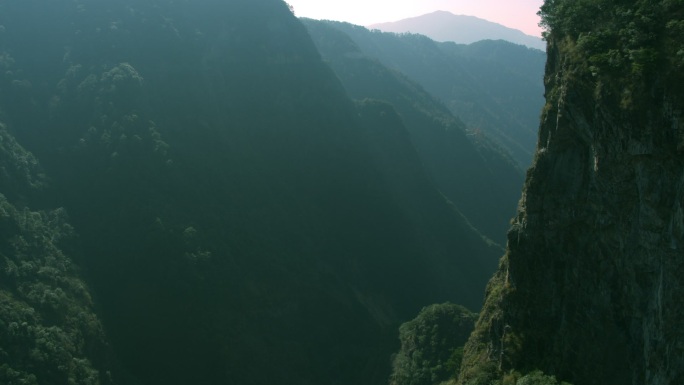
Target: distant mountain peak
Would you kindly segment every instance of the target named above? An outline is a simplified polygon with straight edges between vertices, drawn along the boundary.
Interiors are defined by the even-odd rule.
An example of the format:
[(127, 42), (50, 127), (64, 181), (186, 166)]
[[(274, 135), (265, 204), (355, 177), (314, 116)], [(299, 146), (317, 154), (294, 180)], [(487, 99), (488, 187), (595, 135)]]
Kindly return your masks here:
[(404, 33), (408, 32), (426, 35), (435, 41), (451, 41), (462, 44), (468, 44), (482, 40), (503, 40), (541, 50), (545, 50), (545, 43), (541, 38), (525, 34), (524, 32), (473, 16), (457, 15), (447, 11), (439, 10), (430, 13), (393, 22), (372, 24), (367, 28), (380, 30), (386, 32)]

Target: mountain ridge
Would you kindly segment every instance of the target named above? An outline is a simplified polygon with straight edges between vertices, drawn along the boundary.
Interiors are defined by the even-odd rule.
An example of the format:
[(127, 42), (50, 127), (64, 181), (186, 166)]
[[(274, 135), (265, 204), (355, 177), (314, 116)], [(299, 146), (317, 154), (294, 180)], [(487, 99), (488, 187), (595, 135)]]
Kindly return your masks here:
[(475, 138), (481, 134), (507, 151), (518, 163), (523, 171), (531, 162), (537, 139), (538, 118), (543, 104), (543, 75), (545, 54), (541, 51), (504, 41), (485, 40), (466, 45), (449, 42), (439, 43), (421, 34), (398, 34), (373, 30), (347, 23), (328, 21), (318, 21), (337, 29), (349, 36), (365, 55), (379, 61), (389, 69), (398, 71), (420, 85), (427, 92), (441, 101), (453, 114), (466, 124), (470, 135)]
[(544, 51), (546, 47), (545, 42), (539, 37), (528, 35), (519, 30), (473, 16), (457, 15), (447, 11), (436, 11), (431, 13), (392, 22), (377, 23), (366, 26), (370, 29), (377, 29), (385, 32), (404, 33), (416, 33), (425, 35), (439, 42), (451, 41), (461, 44), (468, 44), (483, 40), (504, 40)]
[(350, 96), (357, 99), (371, 98), (385, 100), (392, 104), (401, 117), (413, 143), (427, 172), (437, 187), (481, 233), (503, 246), (505, 239), (501, 237), (507, 228), (511, 215), (519, 197), (519, 190), (522, 180), (522, 172), (508, 154), (489, 141), (487, 137), (475, 137), (468, 134), (466, 126), (443, 104), (402, 72), (387, 67), (375, 56), (376, 52), (361, 49), (355, 41), (360, 40), (358, 36), (350, 37), (339, 23), (302, 19), (323, 57), (335, 71)]

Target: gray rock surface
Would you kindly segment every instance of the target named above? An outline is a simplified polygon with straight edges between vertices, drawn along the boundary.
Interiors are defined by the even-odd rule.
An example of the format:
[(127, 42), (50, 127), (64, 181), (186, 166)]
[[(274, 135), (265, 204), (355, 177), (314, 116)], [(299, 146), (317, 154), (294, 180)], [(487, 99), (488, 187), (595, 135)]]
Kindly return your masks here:
[(640, 384), (659, 385), (684, 383), (684, 218), (684, 156), (681, 96), (671, 93), (666, 80), (655, 76), (637, 104), (624, 109), (615, 93), (597, 92), (595, 85), (568, 69), (572, 58), (552, 43), (549, 47), (546, 81), (547, 103), (542, 118), (537, 156), (528, 174), (517, 215), (508, 234), (508, 250), (497, 273), (488, 286), (487, 301), (475, 331), (466, 348), (460, 384), (485, 384), (495, 372), (499, 379), (514, 370), (526, 371), (537, 369), (576, 384)]

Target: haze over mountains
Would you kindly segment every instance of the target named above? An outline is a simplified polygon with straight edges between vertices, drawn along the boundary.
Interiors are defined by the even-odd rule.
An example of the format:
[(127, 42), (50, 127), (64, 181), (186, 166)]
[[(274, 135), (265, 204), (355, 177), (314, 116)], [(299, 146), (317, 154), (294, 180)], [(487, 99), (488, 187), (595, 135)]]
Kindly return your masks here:
[[(422, 87), (427, 93), (441, 102), (451, 113), (465, 123), (472, 139), (477, 140), (482, 136), (494, 142), (512, 156), (523, 171), (531, 164), (537, 137), (538, 119), (544, 102), (542, 81), (545, 59), (544, 52), (501, 40), (485, 40), (466, 45), (449, 42), (437, 42), (423, 35), (387, 33), (347, 23), (327, 21), (311, 21), (304, 19), (325, 58), (337, 69), (336, 65), (342, 59), (348, 61), (357, 58), (359, 54), (378, 61), (389, 69), (399, 72)], [(317, 23), (323, 23), (347, 36), (351, 43), (327, 49), (331, 36), (324, 39), (317, 34), (325, 32), (322, 27), (311, 29)], [(346, 56), (330, 54), (345, 49), (350, 49), (349, 44), (355, 45), (354, 52), (348, 52)], [(345, 82), (344, 73), (337, 72), (347, 87), (358, 82)], [(353, 93), (353, 88), (347, 90)]]
[[(349, 95), (358, 99), (371, 98), (385, 100), (391, 103), (403, 121), (424, 167), (437, 187), (469, 220), (478, 230), (491, 239), (503, 245), (505, 240), (502, 236), (508, 228), (511, 210), (517, 203), (524, 167), (517, 164), (507, 152), (485, 135), (473, 135), (448, 107), (419, 84), (397, 69), (413, 66), (416, 70), (411, 73), (438, 67), (441, 59), (447, 62), (459, 63), (464, 57), (442, 57), (434, 42), (426, 38), (406, 41), (402, 35), (372, 33), (365, 28), (344, 23), (304, 19), (303, 21), (324, 59), (336, 73)], [(434, 76), (446, 75), (465, 83), (473, 81), (467, 74), (450, 69), (445, 71), (433, 71)], [(432, 65), (419, 61), (403, 62), (400, 58), (426, 57), (417, 52), (434, 51), (439, 59), (428, 58)], [(400, 64), (392, 69), (383, 64), (396, 59)], [(471, 97), (471, 102), (495, 104), (492, 100), (481, 100)], [(503, 117), (509, 111), (503, 108), (497, 112)], [(499, 47), (493, 46), (492, 52), (500, 51)], [(535, 144), (525, 142), (530, 149)]]
[(437, 11), (423, 15), (392, 22), (380, 23), (369, 25), (369, 29), (377, 29), (385, 32), (404, 33), (415, 33), (422, 34), (440, 42), (450, 41), (462, 44), (468, 44), (483, 40), (504, 40), (541, 50), (546, 50), (546, 43), (539, 37), (528, 35), (519, 30), (514, 29), (473, 16), (456, 15), (446, 11)]

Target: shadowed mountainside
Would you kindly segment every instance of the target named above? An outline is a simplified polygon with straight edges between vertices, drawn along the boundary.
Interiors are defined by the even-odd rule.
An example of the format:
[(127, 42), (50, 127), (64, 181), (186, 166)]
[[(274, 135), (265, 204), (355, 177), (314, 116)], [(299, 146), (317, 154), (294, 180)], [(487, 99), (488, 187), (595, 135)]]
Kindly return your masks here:
[[(453, 43), (438, 43), (422, 35), (385, 33), (346, 23), (324, 21), (320, 22), (345, 33), (366, 57), (377, 60), (389, 69), (397, 70), (421, 86), (427, 92), (441, 101), (451, 112), (465, 123), (471, 136), (485, 136), (509, 153), (518, 163), (521, 169), (529, 168), (536, 143), (539, 116), (543, 103), (543, 73), (545, 54), (541, 51), (502, 41), (482, 41), (468, 45), (461, 45)], [(344, 57), (348, 60), (354, 57)]]
[[(56, 261), (75, 268), (54, 272), (67, 278), (41, 286), (41, 293), (62, 292), (61, 304), (37, 306), (34, 297), (20, 297), (24, 280), (2, 281), (2, 295), (27, 304), (3, 306), (2, 322), (63, 328), (69, 335), (53, 346), (61, 353), (71, 337), (80, 341), (54, 362), (76, 358), (80, 364), (52, 377), (51, 359), (33, 360), (31, 343), (20, 343), (0, 353), (3, 382), (25, 377), (53, 383), (226, 384), (300, 383), (369, 384), (385, 381), (390, 371), (389, 354), (396, 347), (395, 328), (427, 303), (450, 300), (477, 309), (481, 303), (481, 289), (494, 268), (501, 248), (487, 242), (435, 188), (421, 163), (400, 116), (386, 103), (375, 101), (352, 102), (331, 70), (322, 61), (306, 30), (281, 0), (185, 1), (26, 1), (0, 4), (0, 121), (3, 125), (3, 143), (17, 143), (2, 162), (3, 223), (19, 230), (2, 234), (0, 247), (6, 267), (23, 261), (34, 266), (25, 273), (41, 275), (39, 252), (19, 253), (18, 238), (43, 239), (51, 226), (66, 222), (74, 231)], [(33, 163), (46, 184), (34, 193), (14, 190), (17, 181), (44, 181), (36, 177), (19, 177)], [(88, 331), (70, 333), (70, 318), (57, 322), (51, 312), (63, 317), (76, 313), (93, 321)], [(28, 212), (55, 212), (35, 221), (37, 229), (10, 224)], [(12, 310), (18, 306), (34, 308), (30, 319)], [(99, 356), (108, 343), (114, 358)], [(37, 334), (24, 337), (44, 342)]]
[(503, 235), (508, 228), (510, 219), (518, 200), (523, 178), (522, 174), (509, 156), (483, 136), (468, 135), (466, 128), (446, 107), (401, 73), (389, 69), (373, 57), (363, 53), (350, 37), (331, 23), (304, 19), (304, 23), (322, 55), (338, 76), (350, 96), (357, 99), (371, 98), (385, 100), (392, 103), (405, 125), (422, 163), (436, 186), (480, 232), (501, 245), (506, 241)]

